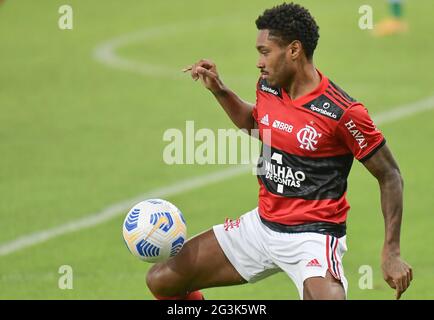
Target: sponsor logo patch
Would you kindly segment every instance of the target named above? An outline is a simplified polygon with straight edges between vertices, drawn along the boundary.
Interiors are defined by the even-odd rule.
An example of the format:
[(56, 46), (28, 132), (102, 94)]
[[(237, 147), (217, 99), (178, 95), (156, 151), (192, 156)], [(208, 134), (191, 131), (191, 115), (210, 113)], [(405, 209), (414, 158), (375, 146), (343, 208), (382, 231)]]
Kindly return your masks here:
[(258, 87), (259, 89), (260, 90), (264, 92), (269, 93), (271, 94), (279, 97), (282, 98), (281, 92), (279, 88), (272, 87), (268, 85), (268, 84), (265, 80), (261, 80)]
[(337, 119), (338, 115), (333, 112), (326, 110), (330, 107), (330, 103), (326, 103), (322, 106), (324, 107), (317, 107), (313, 104), (310, 105), (310, 110), (315, 111), (313, 112), (319, 113), (333, 119)]
[(284, 122), (278, 120), (274, 120), (272, 127), (273, 127), (280, 130), (285, 131), (289, 133), (291, 133), (293, 130), (293, 126)]
[(368, 144), (363, 134), (358, 130), (356, 125), (352, 119), (349, 120), (349, 121), (345, 123), (346, 128), (347, 128), (350, 133), (354, 138), (357, 142), (360, 148), (362, 149), (368, 146)]
[(338, 121), (341, 117), (344, 111), (341, 107), (338, 106), (330, 100), (325, 96), (321, 96), (316, 99), (302, 106), (305, 108), (311, 111), (324, 116), (331, 119)]
[(261, 90), (265, 92), (267, 92), (277, 96), (279, 95), (279, 92), (276, 90), (270, 87), (268, 87), (262, 84), (261, 86)]

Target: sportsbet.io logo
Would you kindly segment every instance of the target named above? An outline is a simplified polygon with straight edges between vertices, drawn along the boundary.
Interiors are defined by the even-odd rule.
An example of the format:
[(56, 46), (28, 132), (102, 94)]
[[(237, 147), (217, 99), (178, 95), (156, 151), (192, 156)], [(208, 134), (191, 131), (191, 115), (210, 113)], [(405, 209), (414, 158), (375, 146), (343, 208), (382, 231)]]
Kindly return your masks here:
[(277, 96), (279, 96), (279, 92), (276, 90), (270, 87), (266, 86), (262, 84), (261, 86), (261, 90), (265, 92), (267, 92)]
[(317, 113), (319, 113), (330, 118), (334, 119), (338, 119), (338, 115), (336, 113), (326, 110), (330, 108), (330, 103), (327, 102), (323, 104), (322, 108), (317, 107), (313, 104), (311, 104), (309, 108), (313, 111)]

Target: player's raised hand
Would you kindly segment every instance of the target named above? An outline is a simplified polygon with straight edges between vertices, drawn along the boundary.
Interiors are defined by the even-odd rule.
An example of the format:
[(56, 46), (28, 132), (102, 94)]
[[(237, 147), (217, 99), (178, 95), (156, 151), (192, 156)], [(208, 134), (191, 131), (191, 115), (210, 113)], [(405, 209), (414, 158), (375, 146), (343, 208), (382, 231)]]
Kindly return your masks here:
[(209, 60), (203, 59), (196, 63), (181, 70), (184, 72), (190, 71), (191, 76), (195, 81), (200, 79), (203, 85), (212, 92), (216, 92), (222, 89), (223, 85), (219, 77), (215, 63)]
[(383, 275), (384, 279), (389, 285), (391, 287), (396, 290), (396, 299), (400, 299), (403, 292), (409, 287), (411, 282), (413, 278), (413, 272), (411, 266), (410, 266), (398, 256), (387, 255), (383, 254), (382, 265)]

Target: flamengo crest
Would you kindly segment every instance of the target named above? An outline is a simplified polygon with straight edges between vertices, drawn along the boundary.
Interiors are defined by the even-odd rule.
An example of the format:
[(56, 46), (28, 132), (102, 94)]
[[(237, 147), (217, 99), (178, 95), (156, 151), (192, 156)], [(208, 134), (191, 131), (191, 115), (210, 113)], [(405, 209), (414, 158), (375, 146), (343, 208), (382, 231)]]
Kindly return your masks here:
[(318, 138), (320, 138), (322, 133), (318, 133), (314, 127), (307, 125), (302, 129), (297, 132), (297, 138), (300, 143), (300, 148), (305, 150), (314, 151), (318, 149), (314, 146), (318, 143)]

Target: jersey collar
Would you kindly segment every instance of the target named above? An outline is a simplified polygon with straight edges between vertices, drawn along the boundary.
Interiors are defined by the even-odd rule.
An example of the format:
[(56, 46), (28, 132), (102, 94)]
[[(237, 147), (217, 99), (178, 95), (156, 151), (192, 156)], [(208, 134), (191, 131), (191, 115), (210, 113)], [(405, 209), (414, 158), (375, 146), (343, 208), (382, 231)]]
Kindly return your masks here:
[(319, 84), (314, 90), (309, 93), (294, 100), (292, 100), (285, 90), (281, 89), (282, 93), (283, 99), (289, 101), (291, 104), (299, 106), (306, 104), (308, 102), (313, 100), (325, 92), (329, 84), (329, 82), (328, 78), (324, 75), (317, 69), (316, 69), (321, 79)]

